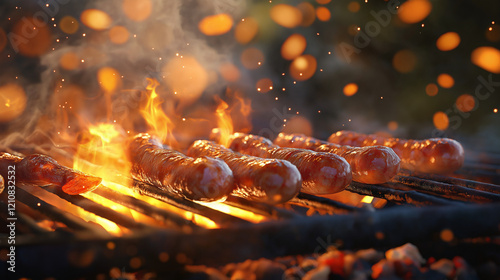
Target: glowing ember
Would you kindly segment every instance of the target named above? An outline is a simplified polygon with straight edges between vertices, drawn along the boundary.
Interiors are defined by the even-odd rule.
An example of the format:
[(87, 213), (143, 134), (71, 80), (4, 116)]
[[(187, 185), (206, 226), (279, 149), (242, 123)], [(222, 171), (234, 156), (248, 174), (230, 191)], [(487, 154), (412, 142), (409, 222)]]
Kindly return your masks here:
[(297, 27), (302, 21), (302, 15), (301, 11), (297, 8), (293, 6), (285, 4), (279, 4), (272, 7), (270, 11), (270, 15), (272, 20), (278, 24), (284, 27), (291, 28)]
[(435, 127), (440, 130), (445, 130), (448, 128), (449, 124), (449, 120), (447, 115), (443, 112), (439, 112), (441, 111), (437, 112), (436, 112), (433, 117), (433, 122)]
[(220, 14), (216, 15), (208, 16), (201, 20), (198, 26), (200, 31), (204, 34), (208, 36), (215, 36), (224, 34), (230, 31), (233, 25), (233, 21), (230, 15), (226, 14)]
[(246, 44), (250, 42), (257, 34), (259, 29), (258, 23), (254, 18), (248, 17), (238, 23), (235, 28), (235, 40), (241, 44)]
[(84, 25), (95, 30), (104, 30), (108, 28), (109, 28), (112, 23), (112, 20), (110, 16), (105, 12), (100, 10), (94, 9), (88, 9), (84, 11), (83, 11), (81, 15), (81, 20)]
[(410, 0), (403, 3), (398, 10), (398, 14), (399, 18), (402, 22), (410, 24), (419, 22), (425, 19), (430, 13), (432, 9), (432, 4), (427, 0)]
[(345, 96), (352, 96), (357, 93), (358, 89), (358, 85), (355, 83), (350, 83), (346, 85), (345, 85), (343, 89), (343, 92)]
[(484, 69), (493, 73), (500, 73), (500, 50), (493, 47), (479, 47), (474, 50), (471, 55), (471, 61), (476, 65)]
[(307, 44), (305, 37), (299, 34), (293, 34), (287, 38), (283, 44), (281, 48), (281, 54), (283, 58), (288, 60), (292, 60), (299, 56), (303, 53), (306, 48)]
[(442, 51), (449, 51), (455, 49), (460, 43), (460, 36), (455, 32), (447, 32), (442, 35), (437, 39), (436, 44), (437, 48)]
[(10, 83), (0, 87), (0, 123), (4, 122), (8, 122), (15, 119), (22, 114), (26, 107), (27, 98), (24, 89), (20, 86), (16, 84)]
[(439, 85), (440, 86), (444, 88), (449, 88), (453, 87), (454, 83), (455, 83), (453, 78), (451, 75), (444, 73), (442, 74), (440, 74), (437, 78), (437, 82)]
[(374, 197), (370, 196), (364, 196), (362, 200), (360, 201), (363, 203), (369, 204), (373, 201)]
[(412, 71), (415, 67), (417, 62), (417, 58), (415, 54), (412, 51), (408, 50), (401, 50), (396, 53), (393, 58), (393, 67), (399, 72), (404, 73), (408, 73)]

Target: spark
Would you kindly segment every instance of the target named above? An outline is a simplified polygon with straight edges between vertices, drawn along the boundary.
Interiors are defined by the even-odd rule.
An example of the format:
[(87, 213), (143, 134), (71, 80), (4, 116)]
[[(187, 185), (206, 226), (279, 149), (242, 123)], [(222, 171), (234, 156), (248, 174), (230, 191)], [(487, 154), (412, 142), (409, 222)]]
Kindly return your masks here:
[(498, 111), (498, 109), (496, 108), (492, 111), (495, 113), (499, 112)]
[(275, 97), (276, 102), (278, 99), (278, 97)]

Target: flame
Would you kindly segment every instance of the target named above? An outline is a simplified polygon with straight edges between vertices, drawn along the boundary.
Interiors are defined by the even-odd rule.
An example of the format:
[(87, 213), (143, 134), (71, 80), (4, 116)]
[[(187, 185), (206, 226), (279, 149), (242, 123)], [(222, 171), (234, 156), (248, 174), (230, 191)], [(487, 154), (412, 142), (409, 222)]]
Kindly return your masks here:
[(211, 202), (207, 203), (203, 202), (196, 202), (198, 203), (215, 210), (234, 216), (248, 221), (254, 223), (259, 223), (267, 220), (267, 217), (239, 208), (224, 203), (218, 202)]
[(141, 111), (142, 115), (150, 127), (150, 133), (159, 137), (162, 141), (167, 143), (172, 146), (176, 145), (175, 140), (171, 131), (174, 127), (174, 124), (171, 120), (165, 113), (162, 108), (162, 101), (156, 91), (156, 87), (160, 84), (156, 80), (152, 79), (148, 79), (149, 84), (147, 87), (147, 89), (150, 93), (148, 101), (145, 107)]
[(229, 108), (228, 104), (221, 99), (217, 97), (219, 104), (216, 110), (217, 123), (220, 135), (219, 144), (226, 146), (230, 145), (230, 137), (234, 131), (232, 119), (228, 112), (228, 108)]
[(105, 181), (109, 181), (121, 184), (126, 186), (130, 186), (131, 182), (127, 175), (130, 173), (131, 166), (127, 159), (126, 151), (124, 148), (125, 138), (120, 126), (115, 124), (103, 123), (96, 125), (89, 125), (87, 134), (83, 136), (83, 143), (78, 146), (77, 152), (74, 158), (73, 168), (93, 175), (101, 177)]

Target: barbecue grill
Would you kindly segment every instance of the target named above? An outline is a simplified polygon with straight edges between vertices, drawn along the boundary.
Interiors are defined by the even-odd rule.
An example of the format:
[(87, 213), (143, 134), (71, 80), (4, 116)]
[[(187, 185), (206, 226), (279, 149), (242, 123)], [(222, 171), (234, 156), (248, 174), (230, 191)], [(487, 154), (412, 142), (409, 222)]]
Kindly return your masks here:
[[(492, 46), (500, 41), (496, 22), (500, 1), (463, 2), (418, 0), (392, 1), (324, 0), (278, 1), (224, 0), (122, 0), (108, 1), (86, 0), (6, 0), (0, 7), (0, 151), (23, 156), (42, 154), (57, 160), (60, 164), (105, 180), (93, 191), (71, 196), (56, 186), (23, 182), (3, 176), (6, 188), (0, 191), (0, 218), (6, 226), (0, 228), (0, 279), (120, 279), (125, 273), (135, 273), (136, 278), (179, 279), (189, 277), (194, 269), (218, 268), (247, 260), (293, 258), (314, 258), (330, 249), (355, 250), (372, 248), (383, 251), (412, 242), (425, 258), (463, 258), (475, 268), (492, 263), (497, 276), (500, 265), (500, 157), (498, 146), (498, 95), (500, 50)], [(218, 144), (225, 144), (223, 138), (239, 131), (274, 139), (278, 133), (302, 133), (324, 139), (339, 129), (419, 139), (444, 136), (458, 140), (465, 148), (465, 164), (451, 174), (426, 174), (403, 169), (390, 181), (383, 184), (365, 184), (353, 181), (340, 193), (319, 196), (303, 192), (285, 203), (273, 205), (236, 196), (210, 203), (192, 201), (170, 194), (131, 175), (126, 144), (135, 134), (148, 132), (176, 150), (185, 152), (195, 140), (213, 138), (214, 129), (220, 132)]]
[[(113, 270), (132, 272), (143, 271), (154, 272), (158, 278), (185, 275), (185, 265), (205, 265), (214, 267), (248, 259), (268, 258), (319, 253), (332, 246), (342, 249), (361, 249), (366, 248), (387, 249), (410, 242), (416, 245), (424, 255), (439, 257), (462, 256), (473, 263), (484, 261), (500, 261), (498, 240), (500, 217), (497, 213), (500, 209), (500, 185), (478, 181), (498, 182), (499, 176), (491, 170), (498, 170), (494, 161), (466, 162), (465, 167), (451, 176), (443, 176), (403, 172), (389, 183), (378, 185), (370, 185), (353, 182), (340, 196), (349, 194), (359, 198), (372, 197), (371, 203), (361, 202), (356, 205), (341, 202), (337, 199), (301, 193), (295, 198), (285, 204), (274, 206), (231, 196), (222, 204), (252, 213), (260, 218), (256, 219), (211, 208), (209, 204), (202, 204), (171, 196), (152, 186), (135, 181), (130, 194), (119, 192), (104, 185), (93, 191), (92, 195), (78, 196), (66, 195), (58, 187), (19, 184), (16, 193), (16, 266), (18, 277), (63, 279), (81, 277), (92, 279), (100, 275), (107, 275)], [(2, 218), (8, 224), (12, 217), (7, 217), (8, 197), (5, 191), (1, 196)], [(115, 203), (127, 209), (151, 218), (151, 220), (142, 219), (141, 215), (126, 215), (116, 210)], [(5, 259), (10, 246), (2, 239), (2, 269), (7, 269)], [(442, 231), (452, 232), (452, 239), (443, 239)], [(90, 214), (106, 221), (95, 219), (91, 222), (86, 221)], [(103, 206), (101, 197), (114, 203)], [(475, 177), (469, 174), (477, 170)]]

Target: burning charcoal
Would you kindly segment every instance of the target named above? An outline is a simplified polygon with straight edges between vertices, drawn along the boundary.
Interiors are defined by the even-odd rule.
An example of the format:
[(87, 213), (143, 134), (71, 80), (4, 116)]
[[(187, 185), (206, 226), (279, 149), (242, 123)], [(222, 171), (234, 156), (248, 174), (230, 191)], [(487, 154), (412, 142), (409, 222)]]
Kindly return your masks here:
[(255, 273), (257, 279), (260, 280), (270, 280), (277, 279), (281, 278), (284, 273), (286, 269), (287, 268), (283, 265), (279, 263), (266, 259), (260, 259), (258, 260), (253, 262), (251, 267), (251, 271)]
[(420, 254), (417, 247), (410, 243), (408, 243), (404, 245), (393, 249), (391, 249), (386, 252), (386, 256), (387, 260), (394, 261), (399, 260), (404, 261), (409, 260), (414, 263), (417, 267), (421, 267), (421, 265), (425, 263), (425, 260)]
[(372, 248), (369, 249), (361, 250), (360, 250), (355, 253), (356, 257), (360, 259), (364, 260), (371, 263), (375, 263), (383, 259), (384, 258), (384, 254), (383, 253)]
[(478, 279), (476, 273), (467, 263), (462, 257), (457, 256), (453, 258), (453, 261), (455, 265), (456, 273), (456, 279), (459, 280), (471, 280)]
[(302, 279), (306, 272), (301, 268), (299, 267), (292, 267), (286, 270), (285, 271), (282, 278), (284, 280), (298, 280)]
[(365, 279), (360, 276), (364, 274), (367, 278), (372, 272), (370, 263), (360, 258), (356, 258), (354, 254), (350, 254), (345, 257), (345, 266), (346, 276), (347, 274), (351, 280), (354, 276), (357, 279)]
[(344, 261), (345, 254), (340, 251), (336, 250), (334, 251), (330, 251), (324, 254), (318, 258), (318, 261), (320, 266), (324, 266), (325, 265), (329, 267), (332, 273), (341, 276), (345, 276), (345, 270), (344, 272), (345, 263), (345, 259)]
[(385, 259), (383, 259), (377, 263), (372, 266), (372, 272), (371, 277), (374, 279), (400, 279), (395, 274), (393, 263), (392, 263)]
[(305, 280), (328, 280), (331, 271), (329, 266), (320, 266), (308, 272), (302, 279)]
[(256, 276), (255, 274), (248, 271), (238, 270), (236, 270), (230, 279), (233, 280), (256, 280)]
[(454, 262), (448, 259), (441, 259), (436, 262), (431, 264), (430, 267), (431, 269), (439, 272), (445, 275), (446, 277), (451, 278), (454, 273), (455, 267)]
[(395, 272), (395, 274), (403, 279), (411, 280), (412, 279), (422, 279), (422, 273), (419, 266), (418, 266), (408, 259), (404, 260), (398, 260), (392, 261)]
[(318, 261), (315, 259), (310, 258), (306, 258), (301, 262), (300, 266), (304, 272), (307, 272), (318, 267)]

